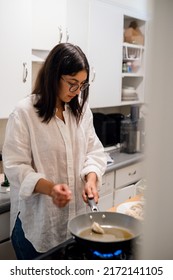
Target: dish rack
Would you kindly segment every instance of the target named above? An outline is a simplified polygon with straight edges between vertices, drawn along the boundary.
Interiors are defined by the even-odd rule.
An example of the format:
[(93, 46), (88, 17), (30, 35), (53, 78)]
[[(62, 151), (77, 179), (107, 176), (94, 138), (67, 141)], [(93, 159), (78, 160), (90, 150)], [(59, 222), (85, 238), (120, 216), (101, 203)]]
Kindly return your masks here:
[(136, 45), (128, 43), (124, 43), (123, 46), (123, 60), (141, 60), (142, 58), (142, 54), (144, 47), (139, 45)]

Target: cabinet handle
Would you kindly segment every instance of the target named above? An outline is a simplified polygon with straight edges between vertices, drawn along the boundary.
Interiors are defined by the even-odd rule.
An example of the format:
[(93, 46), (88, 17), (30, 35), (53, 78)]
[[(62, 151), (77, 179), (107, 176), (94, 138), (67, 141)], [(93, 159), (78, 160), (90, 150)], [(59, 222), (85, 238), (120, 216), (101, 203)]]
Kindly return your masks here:
[(132, 176), (136, 174), (136, 170), (133, 172), (129, 172), (129, 174), (127, 175)]
[(57, 27), (59, 28), (59, 36), (60, 34), (59, 39), (59, 43), (61, 43), (63, 34), (62, 29), (62, 27), (61, 26)]
[(27, 66), (27, 63), (23, 63), (23, 82), (24, 84), (27, 80), (28, 72)]
[(69, 38), (69, 33), (67, 28), (66, 30), (66, 42), (68, 42)]
[(92, 82), (94, 82), (96, 77), (96, 72), (94, 67), (92, 67), (93, 77), (91, 81)]

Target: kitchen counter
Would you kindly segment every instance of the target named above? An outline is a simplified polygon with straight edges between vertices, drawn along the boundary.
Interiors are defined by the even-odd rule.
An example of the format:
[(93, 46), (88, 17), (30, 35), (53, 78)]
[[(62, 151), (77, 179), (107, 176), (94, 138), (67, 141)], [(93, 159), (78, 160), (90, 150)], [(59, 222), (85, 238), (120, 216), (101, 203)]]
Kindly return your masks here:
[(113, 163), (109, 164), (106, 170), (106, 173), (112, 171), (112, 170), (116, 170), (121, 168), (132, 164), (137, 162), (145, 160), (144, 159), (144, 155), (141, 153), (128, 154), (126, 153), (121, 153), (118, 151), (112, 151), (108, 152), (110, 156), (113, 160)]
[[(109, 154), (113, 160), (113, 163), (109, 164), (106, 170), (106, 173), (111, 171), (114, 170), (127, 166), (136, 162), (141, 161), (144, 159), (144, 155), (141, 153), (137, 153), (131, 154), (121, 153), (118, 151), (110, 151)], [(6, 212), (10, 210), (10, 192), (8, 191), (4, 191), (8, 188), (4, 187), (0, 187), (0, 213)], [(3, 182), (3, 174), (0, 174), (0, 183)]]

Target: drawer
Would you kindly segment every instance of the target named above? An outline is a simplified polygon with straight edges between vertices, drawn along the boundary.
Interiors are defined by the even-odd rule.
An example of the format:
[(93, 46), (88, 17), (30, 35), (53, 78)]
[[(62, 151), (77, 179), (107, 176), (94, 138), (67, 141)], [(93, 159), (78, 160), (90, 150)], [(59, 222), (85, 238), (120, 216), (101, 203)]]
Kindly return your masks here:
[(107, 194), (112, 193), (114, 189), (114, 173), (115, 175), (114, 171), (110, 171), (112, 172), (109, 172), (105, 174), (104, 175), (102, 179), (102, 185), (100, 189), (100, 193), (99, 191), (100, 196)]
[(119, 204), (135, 196), (136, 194), (136, 190), (135, 185), (131, 185), (126, 187), (125, 187), (121, 189), (115, 189), (114, 198), (114, 206)]
[(10, 234), (10, 212), (6, 212), (2, 214), (0, 214), (0, 242), (8, 238), (9, 238)]
[(0, 260), (16, 260), (16, 256), (12, 245), (10, 240), (7, 241), (2, 243), (0, 243)]
[(99, 202), (98, 205), (99, 211), (105, 211), (113, 207), (113, 191), (112, 193), (105, 195), (99, 198)]
[(118, 170), (116, 170), (115, 179), (115, 188), (119, 188), (134, 183), (139, 180), (143, 177), (143, 163), (141, 162), (137, 162), (139, 163), (133, 164), (131, 165)]

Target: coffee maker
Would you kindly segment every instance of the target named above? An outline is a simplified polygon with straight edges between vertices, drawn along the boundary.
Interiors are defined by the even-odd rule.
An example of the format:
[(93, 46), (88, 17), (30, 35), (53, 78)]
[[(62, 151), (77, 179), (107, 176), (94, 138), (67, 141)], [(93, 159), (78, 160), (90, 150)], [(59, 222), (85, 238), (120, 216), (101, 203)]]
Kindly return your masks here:
[(130, 115), (124, 118), (125, 119), (121, 121), (120, 138), (120, 152), (129, 153), (129, 154), (139, 152), (141, 152), (143, 147), (142, 146), (142, 137), (141, 139), (142, 125), (141, 120), (139, 117), (139, 106), (137, 105), (132, 105), (131, 108)]

